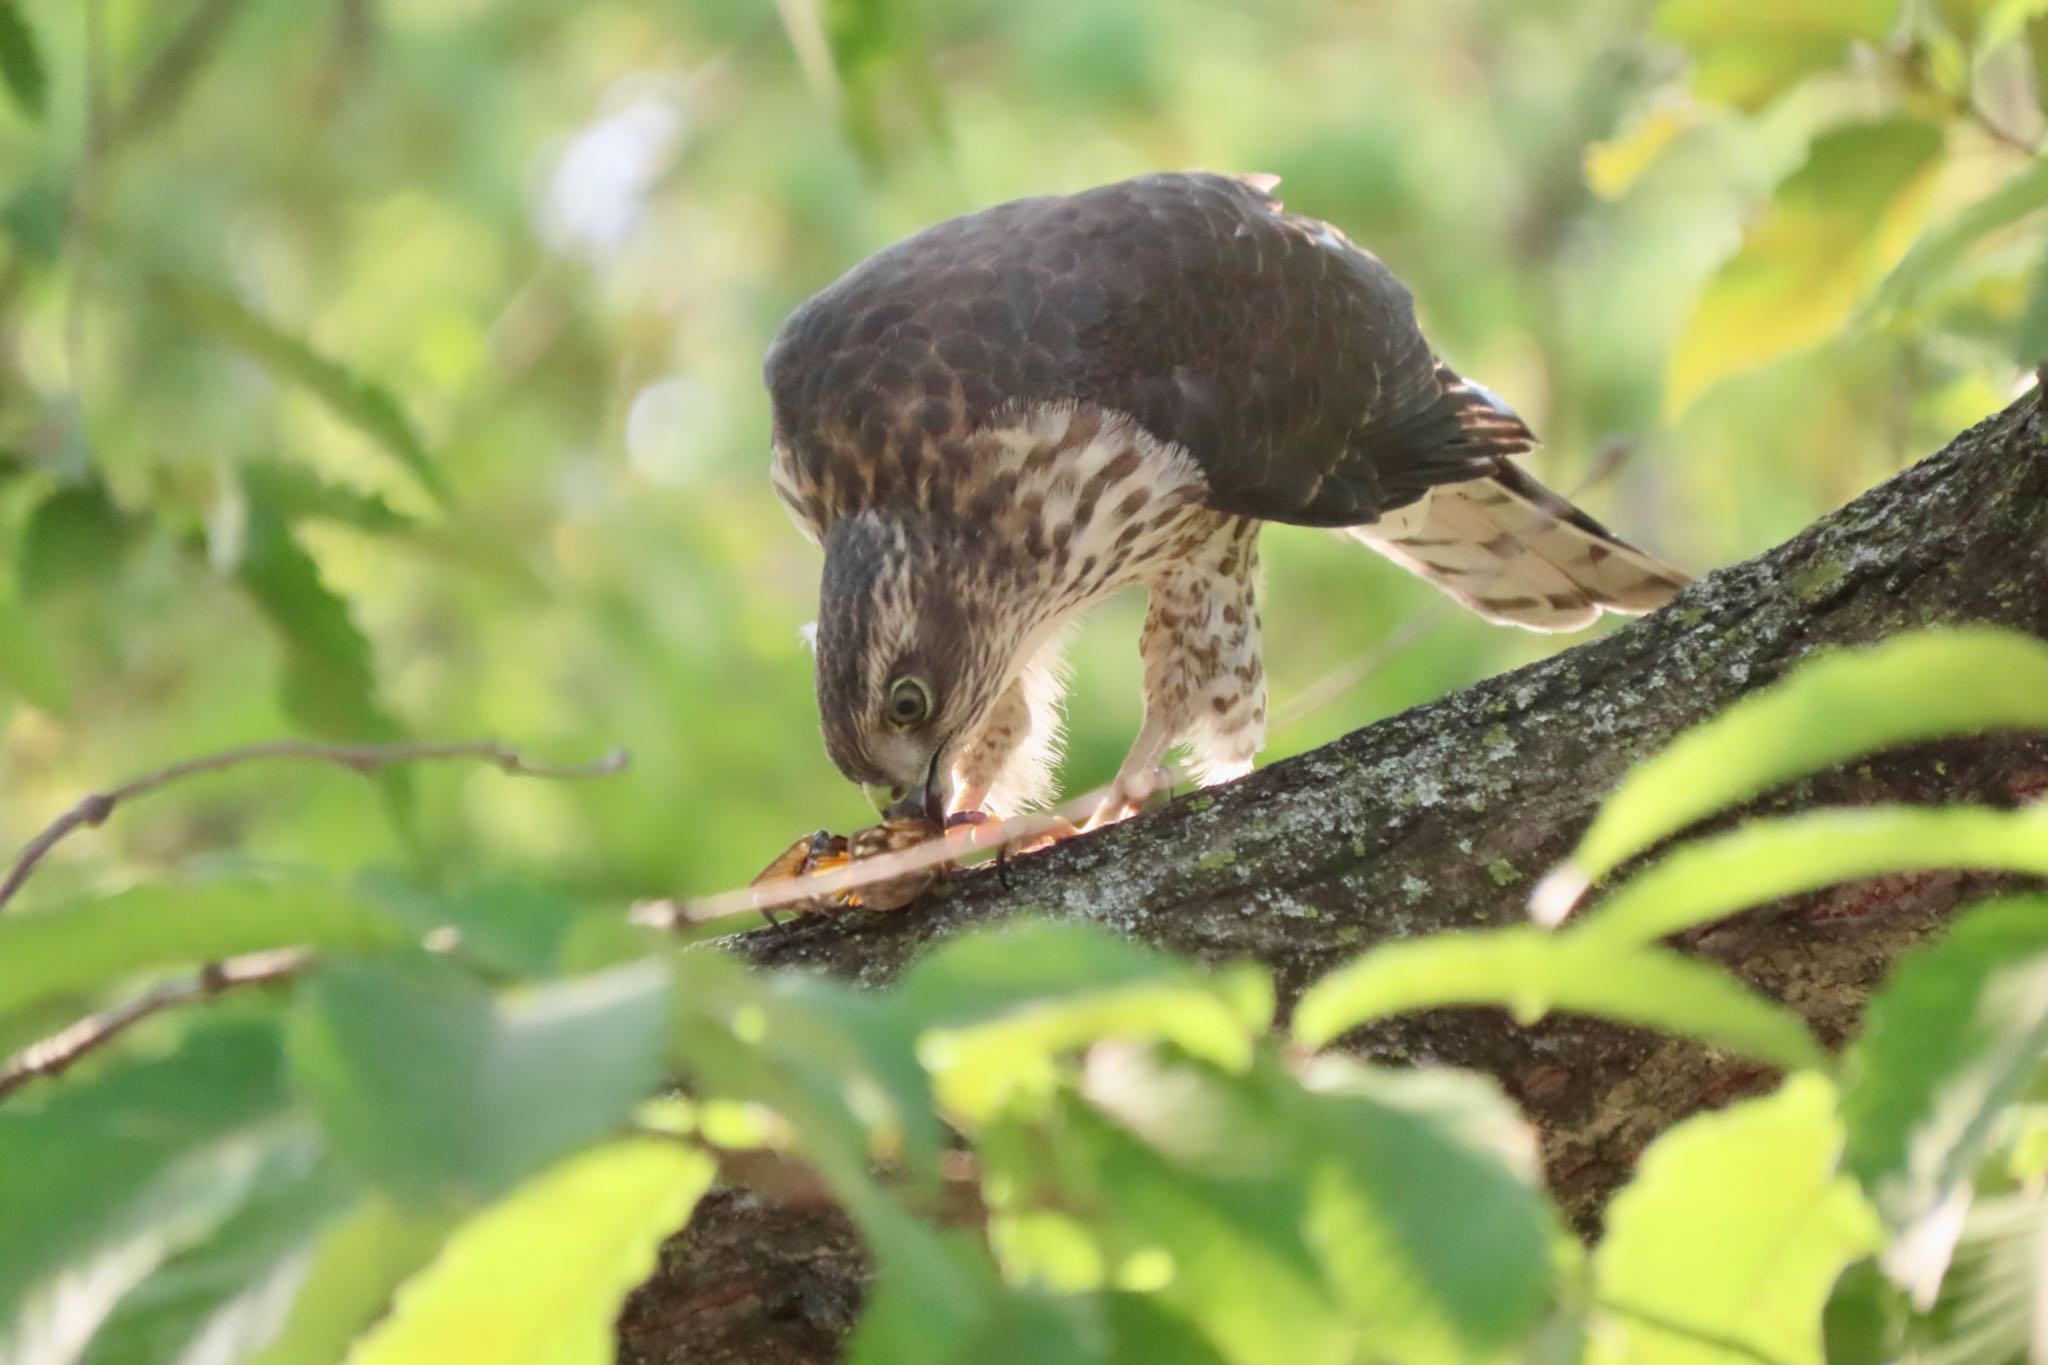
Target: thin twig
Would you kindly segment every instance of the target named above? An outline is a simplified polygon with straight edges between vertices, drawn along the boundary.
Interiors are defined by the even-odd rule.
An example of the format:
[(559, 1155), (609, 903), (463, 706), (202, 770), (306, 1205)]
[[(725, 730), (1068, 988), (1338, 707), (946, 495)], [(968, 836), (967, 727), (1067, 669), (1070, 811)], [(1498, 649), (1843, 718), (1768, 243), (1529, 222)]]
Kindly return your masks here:
[(247, 745), (176, 763), (140, 776), (118, 786), (83, 797), (25, 845), (0, 888), (0, 909), (4, 909), (38, 864), (57, 843), (80, 828), (94, 828), (104, 823), (118, 806), (177, 781), (254, 762), (277, 760), (309, 761), (336, 765), (367, 776), (393, 765), (436, 760), (471, 759), (488, 762), (513, 775), (561, 779), (577, 779), (604, 776), (623, 770), (629, 760), (626, 750), (615, 749), (595, 762), (573, 766), (533, 763), (516, 750), (490, 740), (353, 745), (340, 745), (288, 739)]
[(311, 958), (304, 949), (286, 948), (253, 953), (206, 965), (195, 977), (165, 983), (134, 999), (78, 1021), (22, 1050), (0, 1070), (0, 1101), (34, 1079), (60, 1075), (87, 1054), (111, 1042), (130, 1028), (166, 1009), (215, 998), (231, 990), (283, 981), (303, 970)]

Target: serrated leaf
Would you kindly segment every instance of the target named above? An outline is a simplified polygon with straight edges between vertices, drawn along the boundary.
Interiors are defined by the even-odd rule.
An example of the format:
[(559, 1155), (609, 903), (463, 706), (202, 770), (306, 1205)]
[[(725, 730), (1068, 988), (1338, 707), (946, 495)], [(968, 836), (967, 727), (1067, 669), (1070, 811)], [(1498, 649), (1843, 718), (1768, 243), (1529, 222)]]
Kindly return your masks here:
[(496, 1365), (609, 1365), (617, 1350), (612, 1327), (623, 1297), (653, 1271), (660, 1243), (684, 1225), (716, 1172), (709, 1156), (667, 1140), (629, 1139), (598, 1147), (539, 1175), (458, 1228), (436, 1260), (398, 1290), (392, 1312), (349, 1356), (350, 1365), (429, 1365), (462, 1360), (488, 1361)]
[(32, 705), (59, 717), (69, 713), (69, 688), (57, 660), (42, 639), (40, 629), (23, 608), (8, 585), (0, 581), (0, 691), (10, 691)]
[(1937, 808), (1902, 806), (1824, 810), (1743, 825), (1725, 834), (1686, 843), (1619, 886), (1580, 918), (1569, 932), (1579, 938), (1625, 945), (1648, 943), (1781, 898), (1859, 878), (1900, 871), (1942, 869), (2000, 871), (2048, 876), (2048, 806), (2009, 812), (1979, 807)]
[(388, 389), (370, 381), (315, 349), (311, 344), (258, 315), (226, 291), (161, 282), (158, 296), (183, 320), (242, 352), (279, 378), (300, 385), (328, 405), (335, 414), (381, 445), (441, 504), (447, 503), (448, 493), (441, 473), (403, 408)]
[(1708, 387), (1734, 374), (1817, 345), (1838, 335), (1874, 284), (1905, 251), (1921, 219), (1944, 142), (1940, 128), (1922, 121), (1898, 117), (1832, 129), (1813, 140), (1805, 163), (1779, 184), (1764, 215), (1747, 230), (1739, 250), (1709, 279), (1673, 352), (1667, 382), (1667, 408), (1673, 416), (1686, 410)]
[(400, 930), (391, 918), (316, 880), (263, 883), (147, 883), (113, 895), (0, 918), (0, 1013), (73, 992), (103, 988), (141, 971), (197, 964), (241, 953), (293, 946), (361, 950), (399, 942)]
[(47, 79), (34, 37), (16, 0), (0, 0), (0, 84), (5, 86), (22, 112), (33, 119), (41, 119), (46, 112)]
[(1982, 239), (2048, 206), (2048, 163), (2032, 162), (1951, 220), (1922, 234), (1881, 282), (1866, 308), (1871, 315), (1884, 315), (1913, 306)]
[(328, 1225), (310, 1255), (310, 1264), (274, 1339), (248, 1365), (334, 1365), (368, 1324), (385, 1312), (394, 1289), (428, 1262), (445, 1239), (449, 1224), (442, 1215), (404, 1214), (381, 1198), (371, 1197)]
[(2041, 1071), (2048, 1048), (2048, 897), (2028, 896), (1997, 902), (1968, 913), (1940, 940), (1907, 954), (1868, 1008), (1862, 1035), (1845, 1063), (1843, 1111), (1849, 1134), (1845, 1163), (1865, 1184), (1894, 1225), (1918, 1219), (1971, 1179), (2001, 1116)]
[(1580, 1013), (1700, 1039), (1795, 1070), (1819, 1065), (1822, 1058), (1799, 1016), (1754, 991), (1716, 967), (1663, 949), (1611, 944), (1523, 928), (1443, 934), (1386, 944), (1322, 978), (1303, 995), (1294, 1013), (1293, 1036), (1310, 1047), (1320, 1047), (1371, 1020), (1410, 1010), (1457, 1005), (1493, 1005), (1509, 1009), (1524, 1024), (1553, 1010)]
[(108, 1061), (95, 1070), (13, 1095), (0, 1110), (0, 1267), (0, 1322), (13, 1321), (26, 1292), (60, 1271), (102, 1250), (144, 1238), (159, 1256), (231, 1208), (260, 1162), (270, 1131), (288, 1107), (277, 1028), (271, 1021), (238, 1018), (197, 1022), (169, 1056)]
[(78, 1365), (164, 1365), (191, 1360), (202, 1340), (210, 1358), (244, 1358), (276, 1332), (284, 1305), (279, 1292), (291, 1289), (306, 1269), (306, 1250), (318, 1235), (322, 1221), (343, 1203), (347, 1187), (311, 1141), (284, 1148), (254, 1177), (244, 1202), (199, 1241), (177, 1252), (126, 1293), (91, 1339)]
[(277, 513), (258, 499), (249, 501), (245, 549), (235, 575), (282, 641), (283, 663), (280, 686), (285, 712), (310, 733), (338, 740), (394, 740), (403, 733), (378, 702), (370, 642), (351, 619), (346, 602), (325, 585), (316, 563)]
[(2048, 728), (2048, 645), (2020, 634), (1986, 628), (1906, 633), (1867, 649), (1835, 651), (1806, 660), (1785, 679), (1737, 703), (1632, 769), (1601, 809), (1569, 863), (1570, 873), (1590, 881), (1685, 826), (1785, 782), (1889, 746), (2005, 728)]
[(615, 1127), (660, 1081), (670, 999), (670, 979), (659, 963), (642, 962), (497, 998), (475, 981), (444, 966), (341, 962), (326, 966), (300, 991), (290, 1029), (293, 1074), (338, 1154), (400, 1198), (448, 1204), (491, 1198), (536, 1169)]
[(1693, 61), (1692, 88), (1703, 97), (1754, 112), (1811, 74), (1846, 64), (1853, 44), (1882, 44), (1898, 19), (1900, 0), (1662, 0), (1653, 22), (1659, 35), (1684, 47)]
[(1594, 1333), (1589, 1360), (1718, 1364), (1741, 1357), (1801, 1365), (1822, 1362), (1822, 1312), (1831, 1287), (1843, 1268), (1878, 1245), (1878, 1221), (1850, 1179), (1836, 1172), (1843, 1137), (1832, 1086), (1819, 1075), (1793, 1076), (1775, 1094), (1686, 1120), (1645, 1150), (1634, 1178), (1610, 1204), (1606, 1235), (1593, 1258), (1596, 1301), (1613, 1315), (1608, 1330)]

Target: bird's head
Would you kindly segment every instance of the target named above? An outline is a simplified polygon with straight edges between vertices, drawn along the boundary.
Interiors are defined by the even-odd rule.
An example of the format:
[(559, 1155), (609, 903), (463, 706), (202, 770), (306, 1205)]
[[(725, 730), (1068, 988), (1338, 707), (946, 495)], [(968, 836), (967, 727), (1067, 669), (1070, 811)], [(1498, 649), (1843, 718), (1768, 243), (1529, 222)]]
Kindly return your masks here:
[(1024, 646), (1017, 624), (1003, 609), (1005, 594), (986, 590), (973, 545), (959, 544), (923, 518), (869, 512), (839, 520), (827, 536), (815, 643), (817, 692), (825, 744), (836, 765), (884, 811), (920, 811), (935, 822), (943, 818), (950, 793), (952, 759), (997, 699)]

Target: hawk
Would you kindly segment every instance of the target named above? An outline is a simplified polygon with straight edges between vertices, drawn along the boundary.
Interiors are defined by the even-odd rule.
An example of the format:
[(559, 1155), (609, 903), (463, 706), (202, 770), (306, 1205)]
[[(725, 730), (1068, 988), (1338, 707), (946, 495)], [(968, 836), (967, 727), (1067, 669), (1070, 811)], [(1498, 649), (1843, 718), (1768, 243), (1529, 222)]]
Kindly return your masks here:
[(1161, 760), (1182, 744), (1205, 785), (1246, 773), (1263, 742), (1266, 712), (1255, 582), (1259, 530), (1269, 521), (1342, 530), (1492, 620), (1549, 632), (1584, 627), (1605, 611), (1641, 613), (1665, 604), (1686, 578), (1613, 534), (1512, 464), (1536, 439), (1503, 401), (1446, 367), (1417, 328), (1411, 295), (1382, 262), (1329, 224), (1283, 211), (1269, 178), (1156, 173), (1070, 195), (1022, 199), (940, 223), (867, 258), (788, 317), (767, 354), (776, 492), (825, 555), (813, 649), (824, 740), (835, 764), (884, 808), (1009, 813), (1044, 799), (1059, 740), (1063, 630), (1093, 603), (1132, 586), (1150, 592), (1140, 643), (1145, 719), (1097, 820), (1135, 811), (1159, 785)]

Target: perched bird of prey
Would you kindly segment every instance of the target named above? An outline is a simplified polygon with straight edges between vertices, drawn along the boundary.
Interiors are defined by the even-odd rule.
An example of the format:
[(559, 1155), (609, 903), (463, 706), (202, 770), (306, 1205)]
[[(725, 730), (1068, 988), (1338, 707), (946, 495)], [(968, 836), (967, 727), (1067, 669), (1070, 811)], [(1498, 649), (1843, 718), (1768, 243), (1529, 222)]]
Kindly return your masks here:
[(1639, 614), (1664, 604), (1685, 577), (1618, 538), (1512, 464), (1536, 442), (1512, 409), (1440, 362), (1418, 328), (1410, 294), (1381, 261), (1326, 223), (1284, 212), (1268, 179), (1192, 173), (1149, 175), (1067, 196), (1022, 199), (941, 223), (873, 255), (799, 308), (780, 329), (764, 364), (774, 412), (773, 487), (825, 555), (813, 649), (824, 738), (835, 764), (880, 804), (1008, 813), (1043, 798), (1058, 741), (1062, 628), (1099, 599), (1140, 584), (1150, 592), (1140, 643), (1145, 720), (1098, 819), (1136, 810), (1156, 788), (1166, 753), (1184, 744), (1205, 784), (1245, 773), (1263, 742), (1266, 712), (1255, 582), (1258, 533), (1268, 521), (1343, 530), (1487, 618), (1547, 632), (1584, 627), (1604, 610)]

